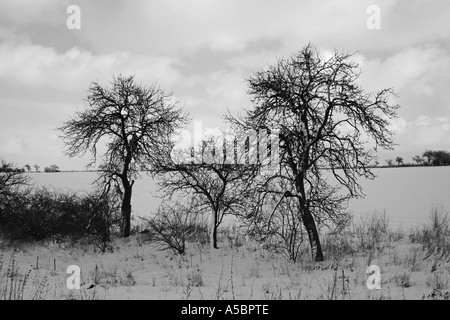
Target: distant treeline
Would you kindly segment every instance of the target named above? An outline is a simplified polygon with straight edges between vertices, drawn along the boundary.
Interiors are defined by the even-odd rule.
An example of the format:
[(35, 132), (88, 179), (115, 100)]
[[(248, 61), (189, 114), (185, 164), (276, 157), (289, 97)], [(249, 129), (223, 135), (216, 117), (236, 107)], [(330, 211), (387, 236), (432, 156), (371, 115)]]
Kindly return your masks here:
[(0, 172), (8, 173), (13, 172), (19, 173), (21, 172), (25, 172), (25, 170), (24, 168), (20, 168), (14, 167), (8, 164), (3, 163), (0, 167)]
[[(0, 172), (7, 173), (12, 173), (10, 172), (18, 173), (22, 173), (26, 171), (30, 172), (31, 170), (31, 166), (27, 164), (25, 167), (21, 168), (15, 166), (15, 164), (2, 162), (0, 166)], [(57, 165), (52, 165), (44, 168), (44, 172), (61, 172), (61, 171)], [(36, 165), (33, 166), (36, 170), (36, 172), (40, 172), (39, 170), (40, 166)]]
[[(394, 159), (385, 159), (387, 165), (383, 166), (379, 162), (375, 162), (375, 167), (394, 167), (398, 166), (402, 167), (411, 166), (450, 166), (450, 152), (443, 150), (439, 150), (435, 151), (431, 150), (427, 150), (421, 155), (417, 155), (412, 158), (413, 162), (405, 163), (403, 158), (399, 156)], [(30, 171), (31, 167), (27, 165), (23, 168), (14, 167), (10, 164), (3, 163), (0, 167), (0, 172), (21, 172)], [(49, 167), (45, 167), (44, 172), (48, 173), (55, 172), (62, 172), (57, 165), (52, 165)], [(39, 166), (35, 165), (36, 172), (39, 172)], [(73, 170), (71, 171), (65, 171), (68, 172), (80, 172), (82, 171)], [(84, 171), (95, 172), (99, 170), (86, 170)]]
[(431, 150), (427, 150), (421, 155), (417, 155), (412, 158), (413, 162), (411, 163), (404, 163), (403, 157), (397, 157), (394, 159), (387, 159), (386, 162), (388, 167), (397, 166), (450, 166), (450, 152), (443, 150), (439, 150), (435, 151)]

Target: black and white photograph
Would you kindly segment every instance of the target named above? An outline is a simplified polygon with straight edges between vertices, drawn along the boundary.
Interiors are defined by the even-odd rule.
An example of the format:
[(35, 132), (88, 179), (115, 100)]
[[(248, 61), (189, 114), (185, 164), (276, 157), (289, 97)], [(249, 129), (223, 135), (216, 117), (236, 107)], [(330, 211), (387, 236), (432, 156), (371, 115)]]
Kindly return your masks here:
[(450, 2), (443, 0), (325, 0), (133, 0), (0, 0), (0, 300), (116, 300), (177, 301), (166, 311), (175, 318), (224, 318), (241, 316), (276, 319), (274, 300), (282, 300), (286, 308), (299, 308), (302, 300), (450, 300)]

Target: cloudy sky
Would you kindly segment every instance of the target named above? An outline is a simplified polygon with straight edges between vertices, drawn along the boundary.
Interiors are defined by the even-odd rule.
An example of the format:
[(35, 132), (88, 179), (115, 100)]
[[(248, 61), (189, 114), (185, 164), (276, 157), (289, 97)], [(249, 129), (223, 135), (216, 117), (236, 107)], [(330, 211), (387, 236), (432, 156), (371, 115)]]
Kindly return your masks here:
[[(375, 1), (225, 0), (95, 1), (27, 0), (0, 0), (0, 157), (19, 165), (38, 164), (42, 167), (56, 163), (63, 170), (83, 169), (88, 158), (69, 158), (64, 155), (62, 143), (55, 128), (84, 106), (87, 88), (93, 80), (105, 85), (117, 74), (133, 75), (144, 84), (156, 82), (181, 100), (194, 121), (201, 121), (204, 128), (223, 127), (222, 116), (228, 110), (235, 114), (251, 106), (246, 91), (245, 81), (253, 72), (275, 62), (277, 58), (292, 55), (310, 41), (325, 53), (334, 49), (355, 52), (362, 71), (360, 83), (367, 91), (393, 86), (399, 94), (400, 116), (394, 125), (398, 145), (394, 153), (380, 153), (380, 161), (400, 155), (408, 162), (426, 149), (450, 149), (450, 104), (448, 97), (450, 78), (450, 4), (447, 0)], [(72, 15), (66, 11), (70, 5), (77, 5), (81, 12), (80, 29), (68, 29), (67, 20)], [(367, 22), (375, 12), (367, 9), (374, 4), (380, 9), (380, 29), (368, 28)]]

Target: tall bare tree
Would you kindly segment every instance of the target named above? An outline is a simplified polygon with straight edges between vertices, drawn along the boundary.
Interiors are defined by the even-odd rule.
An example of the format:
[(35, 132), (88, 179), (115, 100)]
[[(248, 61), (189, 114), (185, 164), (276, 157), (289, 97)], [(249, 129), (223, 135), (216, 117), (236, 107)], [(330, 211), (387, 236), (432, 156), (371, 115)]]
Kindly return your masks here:
[(158, 86), (154, 84), (148, 87), (136, 83), (133, 76), (118, 76), (114, 77), (110, 87), (103, 87), (96, 82), (91, 83), (86, 100), (89, 106), (83, 111), (78, 111), (72, 119), (66, 122), (59, 129), (67, 147), (66, 153), (70, 156), (82, 155), (89, 151), (92, 155), (94, 160), (87, 166), (95, 165), (98, 152), (97, 148), (101, 142), (105, 142), (106, 150), (102, 156), (102, 161), (100, 166), (102, 182), (108, 191), (113, 184), (122, 197), (121, 211), (123, 220), (122, 227), (122, 234), (125, 238), (130, 235), (131, 212), (131, 204), (132, 192), (135, 179), (139, 174), (139, 170), (144, 169), (150, 172), (156, 163), (163, 157), (167, 155), (173, 143), (171, 137), (174, 132), (188, 121), (188, 117), (179, 106), (179, 102), (174, 99), (171, 93), (167, 93)]
[(374, 159), (377, 148), (393, 149), (393, 134), (389, 129), (391, 119), (395, 117), (399, 106), (390, 102), (390, 97), (395, 94), (392, 89), (384, 89), (378, 92), (366, 92), (356, 83), (359, 75), (358, 65), (351, 59), (353, 55), (336, 51), (331, 57), (325, 59), (316, 48), (309, 44), (296, 54), (256, 73), (248, 79), (249, 92), (254, 106), (244, 117), (236, 118), (230, 115), (227, 120), (244, 129), (260, 129), (277, 130), (279, 134), (280, 171), (267, 179), (284, 179), (291, 182), (292, 189), (281, 193), (279, 197), (293, 197), (299, 200), (299, 216), (308, 234), (313, 257), (317, 262), (324, 259), (317, 228), (316, 221), (338, 220), (346, 217), (339, 214), (350, 197), (364, 196), (358, 181), (358, 177), (375, 178), (370, 169), (370, 162)]
[(165, 192), (166, 197), (179, 196), (194, 198), (197, 205), (197, 210), (210, 212), (211, 216), (210, 227), (210, 244), (212, 248), (218, 248), (217, 239), (217, 231), (225, 216), (230, 215), (239, 216), (248, 214), (252, 198), (253, 191), (252, 182), (258, 173), (258, 165), (245, 160), (247, 154), (238, 152), (235, 141), (229, 141), (212, 138), (208, 138), (199, 145), (198, 153), (192, 149), (182, 150), (178, 153), (173, 152), (170, 160), (159, 164), (159, 170), (160, 186)]

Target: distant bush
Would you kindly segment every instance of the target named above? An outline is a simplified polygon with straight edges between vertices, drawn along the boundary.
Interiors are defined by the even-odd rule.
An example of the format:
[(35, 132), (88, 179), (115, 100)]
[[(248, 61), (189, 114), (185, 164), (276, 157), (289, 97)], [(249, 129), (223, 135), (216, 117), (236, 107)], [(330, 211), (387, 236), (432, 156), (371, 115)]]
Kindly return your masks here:
[(51, 173), (60, 172), (60, 170), (58, 166), (56, 165), (52, 165), (49, 167), (45, 167), (44, 170), (46, 173)]
[(437, 166), (441, 166), (450, 165), (450, 152), (443, 150), (434, 151), (430, 150), (428, 150), (424, 152), (422, 156), (426, 165)]
[(4, 206), (1, 213), (7, 237), (16, 240), (29, 240), (62, 239), (69, 238), (74, 240), (85, 238), (90, 240), (104, 251), (107, 244), (110, 240), (111, 232), (118, 223), (119, 207), (118, 203), (112, 196), (102, 196), (96, 193), (81, 195), (69, 192), (51, 191), (45, 187), (34, 190), (28, 189), (13, 197)]

